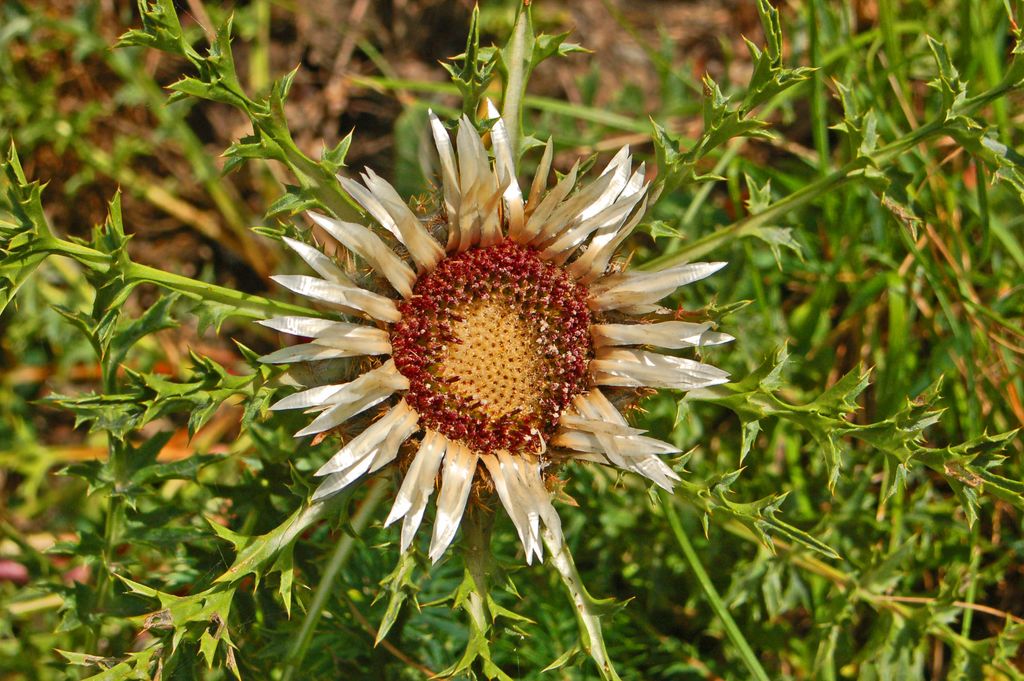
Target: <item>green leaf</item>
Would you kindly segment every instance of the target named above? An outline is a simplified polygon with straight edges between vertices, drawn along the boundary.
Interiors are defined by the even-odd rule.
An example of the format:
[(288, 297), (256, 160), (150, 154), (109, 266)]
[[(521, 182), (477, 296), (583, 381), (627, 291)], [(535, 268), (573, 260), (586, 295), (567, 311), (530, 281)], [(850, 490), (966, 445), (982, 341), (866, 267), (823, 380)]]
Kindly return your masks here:
[(497, 50), (480, 48), (479, 6), (475, 5), (472, 12), (467, 37), (466, 47), (463, 53), (452, 58), (452, 64), (442, 62), (441, 66), (447, 71), (462, 96), (463, 106), (463, 113), (469, 116), (471, 120), (475, 120), (477, 108), (483, 95), (492, 81), (499, 54)]
[(744, 423), (774, 416), (796, 423), (813, 437), (825, 459), (829, 472), (829, 488), (834, 489), (841, 466), (840, 438), (852, 430), (845, 417), (858, 408), (855, 398), (868, 386), (868, 374), (858, 369), (848, 373), (814, 400), (804, 405), (796, 405), (782, 400), (775, 394), (779, 373), (787, 356), (783, 347), (749, 377), (741, 381), (689, 392), (685, 399), (715, 402), (727, 407), (739, 415)]
[(776, 95), (810, 78), (816, 68), (802, 67), (789, 69), (782, 66), (782, 47), (783, 41), (779, 11), (767, 0), (758, 0), (758, 11), (766, 41), (765, 49), (761, 50), (749, 40), (745, 42), (752, 59), (753, 71), (747, 87), (742, 109), (749, 111), (763, 104)]
[(566, 57), (572, 54), (592, 54), (592, 51), (576, 43), (566, 42), (566, 38), (570, 35), (570, 31), (555, 35), (542, 33), (536, 36), (531, 63), (532, 68), (536, 68), (542, 62), (552, 57)]
[(171, 104), (184, 98), (184, 96), (188, 96), (216, 101), (218, 95), (216, 86), (193, 77), (184, 77), (166, 87), (174, 93), (169, 99), (167, 103)]
[(64, 650), (56, 649), (56, 652), (67, 660), (71, 664), (82, 666), (93, 666), (110, 663), (111, 659), (99, 656)]
[(208, 524), (217, 536), (231, 543), (236, 552), (240, 552), (253, 541), (253, 537), (237, 533), (233, 531), (211, 518), (206, 518)]
[(268, 218), (280, 215), (290, 216), (302, 213), (317, 208), (320, 204), (316, 197), (309, 189), (290, 185), (286, 185), (285, 192), (268, 207), (265, 214)]
[(749, 453), (757, 437), (761, 430), (760, 420), (751, 420), (743, 423), (741, 445), (741, 449), (738, 463), (742, 465), (745, 458)]
[(112, 335), (106, 357), (104, 358), (111, 370), (116, 369), (124, 360), (131, 349), (138, 341), (147, 336), (158, 331), (176, 327), (177, 323), (170, 315), (169, 308), (177, 299), (177, 295), (163, 295), (138, 318), (133, 320), (119, 329)]
[(580, 656), (583, 652), (581, 644), (578, 640), (574, 645), (570, 647), (541, 671), (543, 673), (560, 669), (569, 665), (575, 666)]
[(56, 629), (57, 633), (77, 630), (80, 627), (94, 628), (98, 622), (99, 614), (96, 610), (96, 592), (94, 588), (80, 582), (77, 582), (68, 587), (64, 587), (60, 589), (63, 599), (59, 609), (61, 619)]
[(661, 220), (652, 220), (641, 225), (641, 229), (649, 233), (653, 238), (668, 237), (679, 239), (685, 239), (686, 235), (681, 231), (672, 226), (666, 222)]
[[(291, 546), (301, 532), (340, 506), (346, 505), (350, 499), (351, 493), (344, 493), (336, 496), (327, 502), (300, 507), (288, 519), (273, 530), (263, 535), (245, 538), (233, 533), (228, 540), (236, 544), (238, 551), (235, 561), (226, 571), (214, 581), (218, 584), (232, 584), (250, 574), (260, 577), (264, 567), (276, 558), (280, 552)], [(225, 530), (218, 530), (218, 534), (227, 538)]]
[(416, 605), (416, 594), (419, 588), (414, 577), (416, 562), (412, 551), (406, 551), (401, 554), (394, 570), (380, 583), (384, 590), (378, 594), (377, 598), (388, 595), (387, 607), (379, 625), (374, 645), (378, 645), (387, 635), (395, 623), (405, 602), (411, 597)]
[(195, 59), (200, 57), (191, 47), (185, 38), (172, 0), (155, 0), (151, 3), (144, 0), (138, 0), (137, 4), (139, 13), (142, 19), (143, 28), (130, 30), (120, 37), (118, 46), (144, 46)]
[(81, 666), (95, 666), (105, 668), (100, 673), (86, 677), (86, 681), (119, 681), (130, 679), (146, 681), (152, 678), (152, 660), (155, 654), (159, 651), (159, 647), (150, 647), (141, 651), (129, 653), (123, 661), (112, 658), (104, 658), (92, 655), (85, 655), (69, 651), (57, 650), (58, 653), (67, 659), (69, 663)]
[(13, 221), (0, 223), (0, 244), (5, 252), (10, 250), (17, 236), (28, 237), (48, 235), (49, 232), (41, 200), (42, 192), (45, 186), (37, 181), (29, 182), (21, 165), (17, 151), (12, 141), (7, 156), (0, 165), (0, 178), (3, 191), (0, 195), (0, 207)]
[(217, 652), (223, 650), (226, 665), (238, 676), (228, 624), (235, 591), (230, 585), (219, 584), (197, 594), (182, 597), (166, 593), (119, 575), (118, 576), (131, 593), (148, 598), (156, 598), (160, 603), (162, 609), (145, 617), (145, 628), (172, 628), (172, 648), (176, 648), (185, 639), (196, 641), (208, 668), (212, 668)]
[[(780, 270), (782, 269), (780, 246), (793, 251), (802, 260), (802, 250), (800, 245), (793, 237), (791, 228), (758, 225), (749, 233), (769, 245), (776, 263)], [(749, 214), (758, 214), (768, 209), (771, 204), (771, 185), (769, 179), (760, 187), (749, 175), (744, 175), (749, 197), (746, 203)]]
[(959, 73), (953, 64), (944, 44), (930, 36), (926, 36), (926, 40), (935, 60), (939, 73), (937, 78), (927, 84), (940, 93), (942, 101), (942, 109), (948, 121), (958, 116), (966, 98), (966, 86), (960, 78)]
[(39, 248), (43, 239), (50, 235), (41, 200), (43, 186), (38, 182), (28, 182), (16, 150), (12, 142), (7, 156), (0, 164), (0, 314), (4, 311), (15, 295), (46, 257), (46, 252)]
[(337, 173), (341, 168), (345, 166), (345, 159), (352, 141), (354, 131), (350, 131), (347, 135), (338, 142), (338, 144), (330, 148), (324, 147), (321, 157), (321, 164), (328, 172)]
[(291, 613), (292, 591), (295, 573), (294, 564), (293, 546), (289, 546), (281, 551), (270, 570), (270, 572), (280, 572), (280, 579), (278, 589), (278, 593), (284, 606), (287, 615), (290, 617)]
[(253, 135), (242, 137), (239, 141), (232, 143), (223, 154), (227, 160), (223, 171), (226, 175), (238, 167), (246, 160), (255, 160), (272, 159), (284, 163), (288, 163), (288, 158), (282, 145), (276, 142), (261, 130), (257, 129)]
[(761, 240), (769, 246), (778, 268), (782, 270), (781, 253), (781, 248), (785, 248), (795, 253), (799, 259), (803, 261), (803, 250), (799, 242), (794, 238), (792, 228), (785, 228), (765, 226), (758, 226), (750, 231), (751, 235)]

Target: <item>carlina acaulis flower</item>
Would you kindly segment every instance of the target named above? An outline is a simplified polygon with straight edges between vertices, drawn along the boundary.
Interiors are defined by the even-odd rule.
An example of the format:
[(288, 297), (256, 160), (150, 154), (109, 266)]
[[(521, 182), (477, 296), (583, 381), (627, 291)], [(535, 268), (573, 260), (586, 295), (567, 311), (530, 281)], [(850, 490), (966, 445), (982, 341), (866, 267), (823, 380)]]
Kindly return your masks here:
[[(542, 558), (541, 523), (559, 546), (563, 534), (546, 482), (569, 460), (596, 462), (639, 474), (670, 492), (679, 476), (659, 458), (679, 450), (630, 426), (604, 392), (608, 390), (655, 388), (690, 390), (726, 382), (727, 372), (697, 361), (642, 349), (647, 346), (678, 350), (732, 341), (709, 324), (678, 321), (657, 303), (679, 287), (710, 275), (725, 263), (692, 263), (652, 272), (613, 271), (612, 256), (645, 214), (649, 191), (643, 164), (633, 171), (628, 147), (620, 150), (598, 178), (580, 187), (578, 163), (550, 189), (546, 189), (554, 148), (549, 140), (528, 194), (519, 187), (507, 130), (490, 102), (492, 160), (471, 120), (463, 116), (454, 139), (431, 111), (430, 124), (439, 159), (445, 237), (443, 246), (387, 182), (367, 168), (360, 182), (339, 176), (340, 183), (383, 231), (314, 213), (309, 218), (388, 281), (394, 296), (360, 288), (333, 259), (307, 244), (285, 239), (319, 276), (277, 276), (274, 280), (293, 291), (334, 307), (338, 320), (283, 316), (261, 322), (276, 330), (312, 339), (262, 357), (264, 362), (289, 363), (361, 356), (390, 356), (349, 383), (312, 387), (279, 400), (271, 409), (303, 409), (319, 415), (295, 436), (324, 433), (386, 401), (386, 411), (346, 444), (316, 472), (322, 479), (313, 501), (324, 499), (404, 456), (405, 475), (386, 523), (402, 520), (401, 551), (409, 548), (436, 486), (440, 485), (429, 556), (435, 562), (452, 542), (472, 493), (494, 489), (517, 529), (529, 562)], [(402, 246), (396, 251), (382, 236)]]

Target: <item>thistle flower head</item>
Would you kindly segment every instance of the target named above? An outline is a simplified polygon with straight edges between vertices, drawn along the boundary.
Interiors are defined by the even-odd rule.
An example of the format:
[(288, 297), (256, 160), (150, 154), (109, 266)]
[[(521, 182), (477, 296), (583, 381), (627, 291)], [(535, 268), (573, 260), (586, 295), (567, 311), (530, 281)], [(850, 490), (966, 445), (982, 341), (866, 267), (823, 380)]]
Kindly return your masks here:
[(541, 525), (560, 543), (562, 530), (545, 481), (565, 461), (597, 462), (642, 475), (670, 492), (678, 476), (660, 457), (679, 450), (628, 425), (605, 391), (643, 387), (688, 390), (726, 382), (727, 373), (698, 361), (646, 350), (642, 346), (678, 349), (725, 343), (732, 337), (711, 330), (711, 324), (674, 321), (657, 302), (680, 287), (714, 273), (723, 263), (694, 263), (654, 272), (613, 271), (612, 256), (643, 216), (649, 194), (643, 164), (634, 171), (628, 149), (624, 147), (594, 181), (580, 184), (578, 163), (550, 189), (546, 188), (553, 153), (549, 142), (528, 193), (520, 188), (507, 132), (492, 106), (491, 157), (473, 123), (463, 116), (454, 139), (432, 113), (429, 120), (440, 161), (443, 245), (386, 181), (367, 169), (360, 182), (340, 177), (341, 184), (382, 230), (311, 213), (312, 220), (386, 279), (394, 293), (387, 295), (359, 287), (330, 257), (305, 243), (286, 241), (320, 276), (276, 276), (282, 286), (336, 308), (337, 319), (281, 317), (262, 322), (274, 329), (309, 338), (310, 342), (281, 349), (261, 359), (269, 363), (289, 363), (359, 356), (391, 356), (349, 383), (313, 387), (283, 398), (272, 409), (302, 409), (319, 414), (297, 436), (324, 433), (385, 402), (384, 414), (349, 441), (316, 472), (323, 480), (313, 496), (316, 501), (338, 493), (362, 477), (406, 456), (405, 474), (386, 524), (402, 520), (401, 550), (409, 548), (439, 479), (437, 510), (429, 554), (435, 562), (452, 542), (474, 489), (494, 490), (512, 519), (530, 561), (542, 557)]

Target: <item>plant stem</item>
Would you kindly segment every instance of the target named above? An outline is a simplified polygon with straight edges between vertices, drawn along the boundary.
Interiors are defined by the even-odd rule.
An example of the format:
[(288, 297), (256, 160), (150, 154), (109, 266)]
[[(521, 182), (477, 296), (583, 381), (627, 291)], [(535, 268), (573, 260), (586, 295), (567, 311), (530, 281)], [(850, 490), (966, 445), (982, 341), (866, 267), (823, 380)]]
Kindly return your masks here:
[[(585, 106), (578, 103), (570, 104), (557, 99), (535, 95), (523, 95), (522, 100), (522, 107), (592, 123), (613, 129), (636, 133), (647, 136), (652, 133), (649, 123), (636, 121), (626, 116), (600, 108)], [(365, 87), (378, 92), (407, 90), (424, 94), (458, 95), (460, 90), (454, 84), (437, 82), (374, 76), (351, 75), (346, 77), (347, 82), (360, 87)], [(431, 103), (435, 110), (444, 110), (439, 103)]]
[(650, 270), (666, 268), (692, 261), (716, 249), (725, 242), (751, 235), (763, 225), (815, 199), (825, 193), (851, 180), (851, 173), (864, 167), (863, 161), (854, 161), (781, 199), (759, 213), (748, 216), (730, 225), (704, 236), (678, 251), (651, 260), (643, 264), (639, 269)]
[(254, 9), (254, 19), (256, 26), (256, 36), (252, 43), (249, 68), (249, 86), (255, 93), (262, 93), (269, 85), (271, 81), (270, 73), (271, 11), (271, 5), (270, 0), (257, 0), (253, 3)]
[(517, 18), (509, 44), (508, 75), (504, 95), (502, 117), (510, 138), (510, 147), (516, 161), (520, 154), (519, 143), (521, 136), (522, 110), (526, 84), (526, 67), (527, 63), (526, 44), (529, 19), (529, 6), (524, 2)]
[(605, 681), (620, 681), (608, 655), (603, 636), (600, 618), (600, 604), (585, 589), (569, 549), (564, 540), (559, 542), (547, 527), (543, 525), (542, 536), (548, 550), (550, 563), (557, 571), (573, 601), (575, 614), (579, 623), (583, 647), (597, 664), (601, 677)]
[(205, 301), (211, 301), (229, 305), (235, 308), (231, 315), (253, 318), (264, 318), (271, 315), (285, 314), (321, 317), (323, 313), (307, 307), (278, 301), (201, 281), (132, 262), (127, 273), (130, 280), (138, 282), (148, 282)]
[[(979, 541), (980, 537), (980, 530), (979, 523), (975, 522), (971, 528), (971, 535), (969, 544), (970, 550), (970, 559), (967, 576), (967, 587), (965, 595), (965, 603), (973, 605), (976, 598), (979, 578), (978, 574), (982, 552)], [(965, 608), (963, 615), (960, 632), (962, 636), (969, 638), (973, 620), (973, 609)]]
[[(275, 315), (298, 315), (320, 317), (322, 313), (307, 307), (278, 301), (205, 282), (130, 261), (123, 272), (129, 283), (153, 283), (169, 290), (178, 292), (197, 300), (217, 302), (233, 307), (232, 315), (250, 318), (264, 318)], [(91, 269), (102, 272), (109, 270), (113, 265), (111, 256), (86, 246), (54, 237), (42, 237), (39, 241), (41, 251), (71, 258)]]
[(716, 590), (700, 561), (682, 526), (671, 500), (665, 492), (659, 490), (659, 498), (662, 508), (668, 519), (674, 535), (688, 563), (712, 608), (722, 622), (728, 637), (737, 648), (741, 658), (753, 678), (759, 681), (770, 681), (768, 677), (746, 639), (732, 618), (727, 607)]
[(463, 521), (463, 530), (465, 534), (464, 553), (465, 566), (475, 586), (468, 596), (468, 611), (479, 631), (486, 633), (489, 629), (490, 615), (487, 604), (487, 596), (489, 592), (490, 555), (490, 545), (494, 519), (494, 512), (482, 506), (469, 509)]
[[(811, 77), (811, 96), (810, 100), (812, 127), (812, 136), (815, 148), (818, 155), (818, 167), (820, 175), (826, 175), (829, 164), (830, 156), (827, 125), (828, 120), (825, 90), (825, 73), (821, 70), (816, 70)], [(811, 64), (822, 64), (819, 16), (821, 0), (811, 0), (807, 3), (809, 40), (808, 49), (808, 59)]]
[[(126, 484), (126, 443), (111, 432), (107, 432), (108, 467), (112, 478), (112, 487), (106, 495), (107, 506), (104, 521), (102, 556), (102, 569), (98, 574), (96, 605), (97, 611), (103, 612), (113, 594), (114, 571), (112, 567), (122, 530), (125, 524), (126, 506), (124, 491)], [(118, 367), (105, 360), (110, 350), (110, 343), (97, 338), (94, 345), (101, 370), (101, 381), (103, 393), (110, 394), (118, 392)], [(98, 325), (105, 316), (107, 311), (97, 295), (93, 308), (93, 318)], [(90, 628), (89, 635), (93, 636), (98, 632)]]
[(291, 681), (297, 672), (301, 671), (302, 663), (307, 652), (315, 629), (331, 592), (338, 574), (351, 555), (358, 535), (367, 527), (378, 506), (385, 496), (389, 483), (386, 478), (379, 478), (371, 484), (366, 496), (350, 522), (352, 533), (346, 533), (339, 541), (325, 568), (298, 633), (290, 648), (285, 660), (282, 681)]

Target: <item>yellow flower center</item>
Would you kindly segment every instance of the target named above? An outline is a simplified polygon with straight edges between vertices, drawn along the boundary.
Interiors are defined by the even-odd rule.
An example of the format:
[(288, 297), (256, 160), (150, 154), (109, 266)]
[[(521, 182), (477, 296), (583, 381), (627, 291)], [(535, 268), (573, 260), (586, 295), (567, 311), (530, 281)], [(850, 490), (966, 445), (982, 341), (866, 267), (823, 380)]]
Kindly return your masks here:
[(474, 301), (464, 310), (457, 310), (456, 315), (462, 319), (452, 323), (452, 334), (459, 342), (447, 345), (438, 372), (439, 377), (453, 379), (450, 391), (479, 406), (480, 410), (495, 418), (519, 412), (532, 413), (540, 407), (544, 387), (550, 379), (547, 375), (542, 331), (536, 321), (522, 318), (518, 309), (503, 301)]

